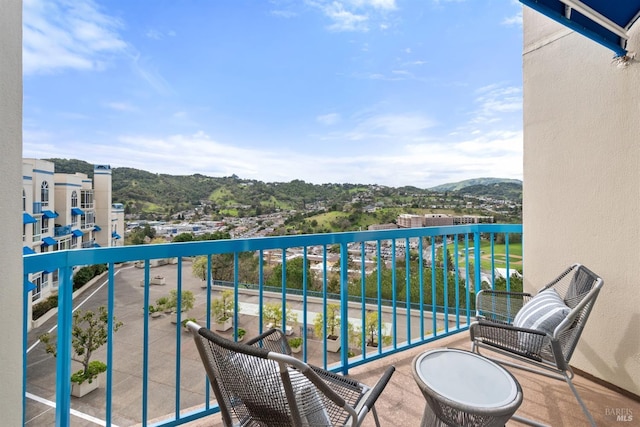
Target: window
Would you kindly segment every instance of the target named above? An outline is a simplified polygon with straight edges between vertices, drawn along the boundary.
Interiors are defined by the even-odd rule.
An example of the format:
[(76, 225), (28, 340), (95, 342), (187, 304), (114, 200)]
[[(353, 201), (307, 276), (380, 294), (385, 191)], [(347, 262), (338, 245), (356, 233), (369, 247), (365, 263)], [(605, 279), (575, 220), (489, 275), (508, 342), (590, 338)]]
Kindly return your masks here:
[(71, 217), (71, 222), (73, 227), (77, 227), (78, 225), (78, 215), (72, 214)]
[(41, 185), (41, 202), (42, 206), (48, 206), (49, 198), (49, 188), (48, 184), (45, 180)]
[(52, 273), (52, 287), (53, 289), (57, 289), (58, 288), (59, 278), (59, 272), (60, 271), (56, 270)]
[(41, 233), (44, 234), (49, 232), (48, 227), (49, 229), (49, 218), (43, 217), (42, 216), (42, 220)]
[(35, 289), (32, 292), (32, 301), (36, 301), (40, 299), (42, 287), (41, 280), (41, 276), (37, 276), (33, 278), (31, 282), (35, 285)]
[(74, 190), (71, 194), (71, 207), (78, 207), (78, 200), (77, 191)]
[(36, 218), (36, 222), (32, 224), (33, 231), (32, 236), (32, 241), (35, 242), (40, 240), (41, 236), (41, 218)]
[(49, 279), (49, 273), (47, 273), (43, 272), (41, 275), (41, 288), (47, 288), (49, 284), (48, 277)]
[(91, 190), (85, 190), (81, 191), (81, 208), (84, 209), (92, 209), (93, 207), (93, 191)]
[(78, 240), (76, 236), (72, 236), (71, 241), (71, 248), (75, 249), (76, 247), (77, 249), (77, 242)]
[(70, 249), (71, 247), (71, 241), (69, 238), (65, 238), (58, 241), (58, 249), (61, 250)]
[(23, 211), (26, 211), (26, 193), (24, 189), (23, 188), (22, 195), (22, 199)]
[(23, 242), (26, 241), (26, 235), (27, 225), (25, 224), (23, 224), (23, 237), (22, 235)]

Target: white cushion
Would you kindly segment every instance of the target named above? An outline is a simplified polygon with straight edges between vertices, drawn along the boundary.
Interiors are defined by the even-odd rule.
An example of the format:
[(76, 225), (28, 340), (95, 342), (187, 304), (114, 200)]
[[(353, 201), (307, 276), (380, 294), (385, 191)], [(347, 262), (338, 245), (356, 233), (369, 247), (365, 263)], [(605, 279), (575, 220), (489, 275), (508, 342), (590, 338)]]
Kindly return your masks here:
[(539, 293), (526, 303), (516, 315), (513, 324), (514, 326), (528, 329), (532, 329), (552, 335), (555, 329), (566, 317), (569, 313), (570, 309), (564, 302), (555, 289), (549, 289)]

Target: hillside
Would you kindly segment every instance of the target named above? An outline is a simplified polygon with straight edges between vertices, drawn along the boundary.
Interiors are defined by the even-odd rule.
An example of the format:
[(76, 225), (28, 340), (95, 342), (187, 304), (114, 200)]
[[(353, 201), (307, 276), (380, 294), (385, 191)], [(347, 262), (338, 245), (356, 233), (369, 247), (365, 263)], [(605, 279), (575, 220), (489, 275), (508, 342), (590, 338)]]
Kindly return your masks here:
[[(347, 205), (363, 209), (368, 206), (387, 207), (403, 207), (407, 209), (417, 209), (435, 205), (442, 206), (462, 205), (465, 193), (476, 197), (491, 197), (516, 201), (521, 200), (521, 182), (516, 180), (503, 180), (495, 178), (484, 178), (436, 187), (445, 190), (421, 189), (410, 186), (395, 188), (377, 185), (349, 184), (313, 184), (298, 180), (287, 182), (266, 183), (261, 181), (242, 179), (234, 175), (229, 177), (210, 177), (198, 174), (184, 176), (152, 173), (132, 168), (112, 168), (113, 202), (125, 204), (125, 213), (151, 218), (158, 217), (163, 218), (199, 207), (216, 219), (226, 216), (252, 216), (284, 210), (312, 211), (319, 210), (343, 210)], [(86, 173), (89, 177), (93, 177), (93, 165), (77, 159), (47, 159), (55, 163), (55, 171), (61, 173)]]
[(478, 178), (474, 179), (470, 179), (461, 181), (454, 183), (449, 183), (430, 188), (429, 190), (436, 192), (457, 191), (464, 189), (467, 187), (478, 186), (490, 186), (494, 184), (510, 183), (518, 185), (522, 188), (522, 181), (516, 179), (494, 178)]

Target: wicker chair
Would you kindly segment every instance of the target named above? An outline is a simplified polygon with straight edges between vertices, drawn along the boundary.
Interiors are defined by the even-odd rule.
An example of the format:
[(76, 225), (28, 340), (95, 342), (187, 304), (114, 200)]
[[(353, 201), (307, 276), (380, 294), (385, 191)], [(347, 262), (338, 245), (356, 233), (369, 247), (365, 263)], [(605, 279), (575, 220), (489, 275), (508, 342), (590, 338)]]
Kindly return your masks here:
[(479, 292), (476, 299), (477, 320), (470, 325), (470, 336), (472, 343), (472, 350), (479, 354), (481, 349), (489, 349), (516, 360), (521, 363), (515, 363), (501, 359), (496, 361), (506, 365), (545, 375), (552, 378), (566, 381), (592, 425), (596, 424), (572, 382), (574, 374), (569, 363), (599, 292), (603, 285), (603, 280), (587, 268), (579, 264), (574, 264), (538, 292), (535, 296), (525, 293), (485, 290)]
[(187, 327), (191, 331), (219, 406), (225, 426), (285, 426), (360, 425), (367, 414), (371, 409), (378, 427), (379, 422), (374, 405), (395, 370), (393, 366), (389, 367), (373, 388), (346, 377), (338, 375), (304, 363), (291, 356), (291, 350), (283, 333), (277, 329), (271, 329), (245, 343), (238, 343), (228, 340), (193, 322), (188, 322)]

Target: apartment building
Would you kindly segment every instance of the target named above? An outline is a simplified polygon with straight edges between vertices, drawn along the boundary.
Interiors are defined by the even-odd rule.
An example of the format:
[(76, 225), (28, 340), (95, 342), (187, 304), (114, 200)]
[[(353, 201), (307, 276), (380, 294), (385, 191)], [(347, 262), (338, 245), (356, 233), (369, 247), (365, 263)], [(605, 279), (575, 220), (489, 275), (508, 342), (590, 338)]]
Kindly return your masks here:
[[(119, 233), (124, 229), (124, 209), (122, 205), (114, 206), (111, 202), (111, 168), (107, 165), (95, 165), (93, 179), (82, 173), (69, 174), (55, 173), (55, 164), (47, 160), (24, 158), (22, 164), (23, 254), (27, 254), (105, 246), (116, 246), (124, 244)], [(30, 275), (28, 285), (31, 290), (30, 302), (35, 303), (58, 291), (58, 271), (42, 271), (42, 272)]]
[(405, 214), (400, 214), (397, 219), (397, 225), (401, 228), (427, 227), (436, 226), (444, 226), (470, 224), (489, 223), (493, 223), (494, 218), (491, 216), (465, 215), (461, 216), (453, 216), (445, 214), (427, 214), (423, 215)]

